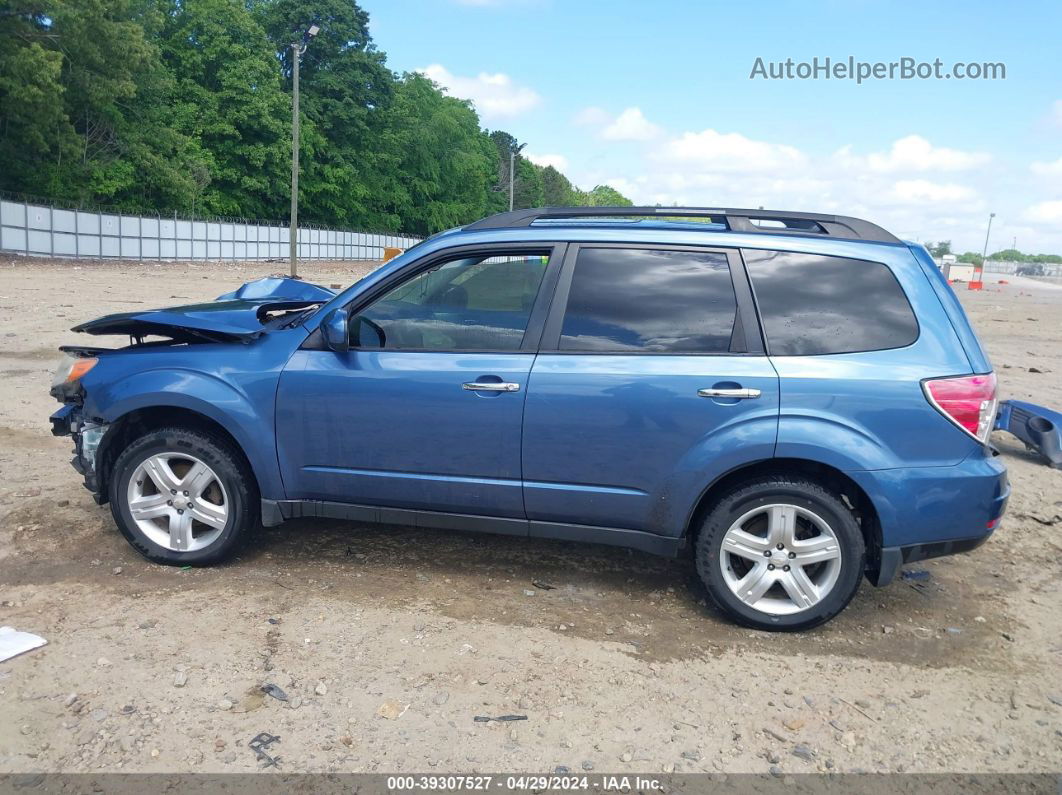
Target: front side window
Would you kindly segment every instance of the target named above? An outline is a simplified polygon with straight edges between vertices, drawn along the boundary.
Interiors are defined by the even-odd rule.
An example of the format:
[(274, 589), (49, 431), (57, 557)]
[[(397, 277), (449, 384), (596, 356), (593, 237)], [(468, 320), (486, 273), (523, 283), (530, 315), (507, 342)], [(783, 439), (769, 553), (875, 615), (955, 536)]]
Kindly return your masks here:
[(351, 345), (357, 348), (442, 351), (496, 351), (519, 350), (549, 257), (549, 251), (530, 251), (496, 256), (476, 255), (443, 261), (419, 273), (391, 290), (358, 313), (351, 321)]
[(674, 354), (723, 353), (730, 350), (736, 315), (736, 300), (726, 255), (722, 253), (645, 249), (609, 248), (580, 248), (576, 260), (559, 343), (560, 350), (595, 352), (624, 352)]
[(743, 254), (753, 286), (771, 355), (811, 355), (881, 350), (908, 346), (918, 338), (918, 323), (906, 296), (889, 267), (882, 263), (822, 255), (775, 251), (744, 250)]

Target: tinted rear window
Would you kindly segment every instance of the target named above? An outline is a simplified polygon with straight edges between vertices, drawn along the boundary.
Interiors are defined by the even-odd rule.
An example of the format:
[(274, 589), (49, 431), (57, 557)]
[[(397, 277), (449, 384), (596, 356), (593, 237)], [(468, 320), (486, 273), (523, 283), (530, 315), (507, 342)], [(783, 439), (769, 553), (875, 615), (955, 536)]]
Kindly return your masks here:
[(744, 250), (743, 254), (752, 281), (770, 352), (774, 355), (808, 355), (881, 350), (908, 346), (918, 338), (918, 325), (909, 302), (891, 270), (885, 264), (854, 259), (778, 251)]
[(581, 248), (577, 257), (559, 344), (559, 349), (598, 352), (719, 353), (729, 351), (736, 313), (736, 301), (726, 255), (721, 253), (617, 248)]

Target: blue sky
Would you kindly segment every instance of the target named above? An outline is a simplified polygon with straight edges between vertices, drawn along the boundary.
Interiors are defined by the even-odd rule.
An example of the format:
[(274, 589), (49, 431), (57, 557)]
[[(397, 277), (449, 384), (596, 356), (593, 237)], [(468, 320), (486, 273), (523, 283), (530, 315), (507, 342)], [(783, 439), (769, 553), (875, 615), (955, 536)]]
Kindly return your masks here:
[[(1062, 3), (904, 2), (671, 2), (524, 0), (364, 0), (373, 37), (395, 71), (423, 70), (454, 95), (473, 100), (486, 127), (506, 129), (524, 143), (531, 158), (558, 165), (580, 187), (611, 183), (636, 201), (819, 211), (861, 215), (918, 240), (952, 239), (958, 250), (981, 250), (988, 212), (996, 212), (990, 249), (1010, 246), (1014, 238), (1023, 250), (1062, 252)], [(1007, 79), (873, 80), (750, 80), (754, 61), (809, 61), (814, 57), (863, 61), (942, 60), (945, 73), (957, 62), (1004, 62)]]

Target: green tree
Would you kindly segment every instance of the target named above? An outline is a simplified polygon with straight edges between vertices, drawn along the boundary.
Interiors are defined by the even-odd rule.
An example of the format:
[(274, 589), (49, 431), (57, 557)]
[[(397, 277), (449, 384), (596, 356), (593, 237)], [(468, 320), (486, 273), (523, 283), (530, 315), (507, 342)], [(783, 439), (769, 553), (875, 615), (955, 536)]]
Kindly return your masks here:
[(983, 263), (983, 258), (981, 254), (976, 252), (966, 252), (957, 256), (957, 262), (973, 264), (979, 268)]
[(618, 191), (610, 186), (606, 185), (598, 185), (588, 192), (582, 194), (580, 204), (588, 206), (633, 206), (633, 202), (624, 196)]
[(300, 63), (301, 157), (300, 212), (317, 221), (337, 225), (389, 229), (392, 218), (380, 215), (381, 192), (400, 153), (392, 148), (395, 142), (388, 136), (389, 114), (398, 80), (386, 66), (384, 54), (376, 50), (368, 30), (368, 14), (350, 0), (252, 0), (251, 9), (268, 36), (285, 79), (285, 90), (291, 91), (293, 44), (312, 23), (321, 29), (308, 43)]
[(48, 49), (30, 38), (41, 28), (16, 17), (8, 17), (0, 29), (0, 164), (0, 189), (33, 193), (54, 182), (57, 171), (63, 160), (75, 157), (77, 145), (76, 134), (65, 112), (61, 77), (63, 58), (59, 51)]
[(570, 181), (564, 175), (551, 165), (542, 168), (540, 173), (543, 189), (544, 203), (548, 206), (571, 206), (575, 204), (576, 196), (576, 191)]
[(508, 203), (510, 179), (510, 153), (518, 154), (524, 145), (519, 143), (515, 137), (503, 130), (496, 130), (489, 133), (489, 137), (494, 147), (493, 159), (494, 171), (494, 177), (490, 190), (491, 194), (488, 198), (488, 210), (493, 213), (508, 210)]
[(292, 45), (312, 23), (321, 28), (301, 58), (300, 217), (307, 221), (355, 228), (429, 233), (509, 208), (510, 155), (514, 156), (514, 206), (631, 204), (619, 192), (604, 184), (583, 193), (554, 167), (541, 168), (522, 156), (524, 144), (505, 131), (484, 132), (473, 108), (417, 74), (395, 75), (371, 40), (368, 15), (352, 0), (0, 0), (0, 188), (61, 199), (115, 205), (123, 208), (280, 219), (287, 216), (290, 156)]
[(210, 181), (202, 190), (199, 205), (205, 213), (262, 218), (285, 218), (290, 170), (290, 102), (281, 89), (279, 69), (264, 31), (240, 0), (170, 0), (162, 47), (166, 63), (176, 78), (181, 99), (177, 122), (179, 131), (196, 139), (209, 164)]
[(540, 168), (525, 158), (518, 155), (515, 162), (515, 174), (514, 209), (520, 209), (538, 207), (545, 205), (544, 188)]
[(28, 11), (22, 0), (6, 0), (0, 37), (0, 107), (5, 118), (3, 146), (21, 149), (21, 155), (3, 161), (18, 164), (1, 184), (32, 192), (69, 200), (99, 202), (129, 207), (148, 206), (164, 209), (178, 205), (193, 186), (186, 174), (199, 155), (194, 142), (174, 129), (174, 84), (163, 65), (156, 39), (162, 17), (152, 0), (45, 0)]
[(999, 261), (1010, 261), (1033, 262), (1055, 264), (1062, 263), (1062, 256), (1058, 255), (1042, 254), (1034, 254), (1023, 252), (1014, 248), (1002, 250), (989, 255), (989, 259)]
[(951, 244), (951, 240), (946, 240), (935, 243), (931, 242), (926, 242), (926, 247), (932, 256), (938, 258), (952, 253)]
[(385, 228), (428, 234), (475, 220), (486, 213), (488, 194), (495, 174), (492, 143), (480, 129), (477, 116), (468, 102), (443, 95), (428, 78), (410, 72), (397, 84), (394, 104), (389, 116), (384, 148), (397, 154), (389, 164), (389, 179), (376, 199)]

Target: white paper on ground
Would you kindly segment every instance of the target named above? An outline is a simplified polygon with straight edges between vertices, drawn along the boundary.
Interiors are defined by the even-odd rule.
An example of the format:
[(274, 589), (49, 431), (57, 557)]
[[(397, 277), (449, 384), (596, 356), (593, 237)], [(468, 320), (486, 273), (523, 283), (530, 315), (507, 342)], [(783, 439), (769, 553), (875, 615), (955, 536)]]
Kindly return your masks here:
[(18, 631), (8, 626), (2, 626), (0, 630), (0, 663), (25, 652), (44, 645), (48, 642), (43, 638), (30, 633)]

